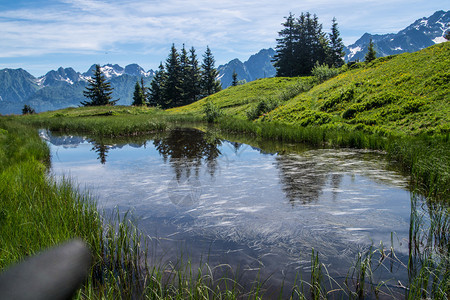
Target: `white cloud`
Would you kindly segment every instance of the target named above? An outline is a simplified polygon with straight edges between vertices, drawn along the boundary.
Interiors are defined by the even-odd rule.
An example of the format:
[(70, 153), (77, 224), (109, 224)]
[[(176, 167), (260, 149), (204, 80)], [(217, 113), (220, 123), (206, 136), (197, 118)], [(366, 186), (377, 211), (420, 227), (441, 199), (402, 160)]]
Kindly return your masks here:
[[(410, 0), (367, 0), (357, 1), (343, 0), (339, 1), (327, 0), (280, 1), (266, 0), (233, 1), (229, 0), (216, 1), (198, 0), (193, 1), (177, 0), (119, 0), (115, 1), (99, 0), (56, 0), (52, 2), (39, 1), (41, 7), (30, 9), (25, 8), (0, 11), (0, 58), (6, 58), (47, 55), (56, 53), (91, 54), (110, 52), (127, 54), (146, 53), (154, 51), (167, 53), (172, 42), (179, 46), (183, 43), (188, 47), (193, 46), (203, 48), (209, 44), (216, 56), (230, 55), (226, 60), (234, 59), (231, 55), (240, 54), (240, 58), (254, 53), (262, 48), (273, 47), (284, 16), (291, 12), (297, 15), (307, 11), (317, 14), (320, 22), (324, 24), (324, 30), (328, 31), (332, 17), (337, 18), (342, 37), (347, 44), (353, 42), (364, 32), (383, 33), (398, 31), (420, 17), (429, 15), (436, 9), (446, 9), (443, 1), (439, 0), (434, 6), (424, 1)], [(161, 57), (155, 63), (165, 58)]]

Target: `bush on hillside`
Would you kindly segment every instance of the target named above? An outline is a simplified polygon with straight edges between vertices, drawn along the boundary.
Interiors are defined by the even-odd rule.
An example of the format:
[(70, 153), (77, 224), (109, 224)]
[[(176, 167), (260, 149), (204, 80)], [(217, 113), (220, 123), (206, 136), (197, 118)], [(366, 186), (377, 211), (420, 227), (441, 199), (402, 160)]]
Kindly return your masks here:
[(222, 115), (222, 111), (211, 101), (207, 101), (205, 106), (204, 109), (205, 118), (208, 123), (212, 123), (216, 122), (218, 118)]
[(278, 107), (280, 105), (280, 101), (274, 98), (263, 98), (258, 102), (256, 106), (248, 111), (247, 112), (247, 118), (252, 121), (257, 119), (262, 115), (271, 111)]
[(325, 81), (338, 75), (339, 73), (339, 69), (335, 68), (331, 68), (327, 65), (326, 64), (320, 65), (321, 64), (316, 64), (312, 71), (312, 74), (315, 79), (318, 83), (321, 83)]

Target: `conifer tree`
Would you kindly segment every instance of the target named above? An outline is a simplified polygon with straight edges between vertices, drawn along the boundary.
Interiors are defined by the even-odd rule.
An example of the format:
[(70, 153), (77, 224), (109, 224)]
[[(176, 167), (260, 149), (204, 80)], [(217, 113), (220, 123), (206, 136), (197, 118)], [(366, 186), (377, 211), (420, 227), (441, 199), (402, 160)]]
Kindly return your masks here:
[(232, 79), (232, 86), (236, 86), (238, 85), (237, 74), (235, 70), (233, 70)]
[(277, 76), (291, 76), (310, 75), (313, 68), (317, 63), (322, 64), (326, 62), (328, 50), (328, 40), (326, 36), (322, 31), (322, 25), (318, 22), (318, 17), (307, 12), (301, 14), (299, 18), (295, 19), (293, 13), (284, 18), (287, 20), (282, 24), (285, 28), (279, 32), (281, 38), (277, 39), (278, 44), (276, 48), (278, 53), (274, 56), (274, 65), (277, 70)]
[(184, 92), (187, 100), (186, 104), (189, 104), (199, 100), (201, 92), (201, 85), (200, 87), (201, 79), (201, 72), (194, 47), (191, 47), (189, 53), (188, 68), (189, 72), (188, 77), (184, 78), (186, 90)]
[(145, 86), (144, 79), (145, 78), (141, 77), (141, 87), (144, 99), (144, 103), (146, 104), (148, 103), (149, 95), (149, 88)]
[(183, 95), (181, 74), (180, 57), (173, 43), (169, 56), (166, 61), (166, 82), (164, 91), (165, 101), (165, 105), (163, 105), (163, 108), (167, 108), (174, 107), (182, 105), (182, 99)]
[(88, 80), (89, 84), (83, 92), (83, 95), (92, 101), (85, 101), (81, 102), (82, 105), (87, 106), (115, 105), (118, 100), (110, 100), (112, 99), (111, 95), (113, 90), (109, 82), (106, 81), (106, 77), (103, 73), (99, 64), (95, 66), (94, 76)]
[(344, 47), (344, 45), (340, 36), (340, 32), (339, 32), (336, 20), (336, 18), (332, 18), (332, 25), (331, 32), (329, 35), (329, 44), (328, 61), (328, 65), (331, 67), (341, 67), (344, 63), (343, 57), (345, 56)]
[(371, 38), (368, 47), (368, 51), (365, 56), (365, 62), (369, 63), (375, 59), (376, 59), (376, 52), (374, 48), (374, 45)]
[(22, 109), (22, 113), (23, 115), (30, 114), (34, 114), (36, 113), (34, 109), (29, 105), (25, 104), (23, 108)]
[(165, 93), (164, 91), (165, 89), (166, 75), (165, 71), (164, 66), (161, 62), (157, 71), (156, 71), (152, 81), (150, 85), (149, 92), (149, 101), (148, 105), (156, 107), (157, 106), (166, 107), (164, 97)]
[(208, 45), (207, 48), (204, 55), (203, 54), (202, 73), (201, 83), (202, 91), (202, 95), (205, 97), (215, 93), (221, 90), (221, 82), (217, 79), (218, 75), (218, 71), (214, 68), (215, 60)]
[(295, 62), (294, 57), (294, 46), (298, 38), (298, 31), (294, 16), (291, 12), (288, 17), (285, 17), (286, 21), (281, 24), (285, 27), (279, 33), (280, 38), (276, 40), (278, 44), (276, 47), (277, 53), (274, 57), (274, 66), (277, 71), (277, 76), (294, 76), (294, 66)]
[(180, 71), (182, 95), (182, 100), (180, 104), (181, 105), (186, 105), (191, 102), (189, 102), (189, 95), (190, 85), (189, 80), (187, 80), (190, 75), (190, 68), (188, 54), (185, 48), (185, 45), (183, 44), (180, 56)]
[(135, 90), (133, 96), (133, 101), (132, 105), (135, 106), (141, 106), (146, 104), (145, 96), (144, 91), (142, 87), (143, 83), (143, 80), (141, 80), (141, 85), (138, 80), (135, 85)]
[(294, 46), (295, 56), (294, 60), (295, 64), (294, 75), (298, 76), (301, 75), (310, 75), (312, 70), (317, 63), (322, 64), (326, 62), (326, 49), (328, 42), (322, 30), (322, 26), (318, 21), (318, 17), (307, 12), (306, 15), (302, 13), (297, 22), (298, 26), (298, 39)]

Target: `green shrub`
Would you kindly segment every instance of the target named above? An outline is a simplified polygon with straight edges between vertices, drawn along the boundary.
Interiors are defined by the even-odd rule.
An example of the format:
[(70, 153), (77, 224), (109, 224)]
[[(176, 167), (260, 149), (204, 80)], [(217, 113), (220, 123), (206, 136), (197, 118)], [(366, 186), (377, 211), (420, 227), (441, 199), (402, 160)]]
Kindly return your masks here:
[(281, 102), (284, 102), (289, 100), (300, 94), (309, 90), (313, 87), (311, 80), (299, 80), (296, 84), (289, 86), (282, 91), (279, 95), (278, 97)]
[(344, 112), (342, 115), (342, 118), (346, 119), (350, 119), (354, 118), (356, 114), (358, 111), (354, 108), (351, 107), (345, 111)]
[(421, 99), (410, 99), (412, 100), (408, 100), (403, 106), (402, 104), (402, 112), (403, 114), (414, 113), (418, 112), (423, 105), (425, 105), (425, 101)]
[(262, 115), (271, 111), (278, 107), (280, 105), (280, 101), (274, 98), (263, 98), (258, 102), (256, 106), (248, 111), (247, 112), (247, 118), (250, 120), (254, 120), (258, 118)]
[(348, 88), (350, 89), (343, 90), (340, 94), (336, 94), (327, 100), (321, 105), (319, 109), (323, 111), (329, 111), (338, 104), (342, 102), (344, 102), (351, 101), (354, 97), (355, 92), (353, 87)]
[(321, 83), (325, 81), (338, 75), (339, 73), (339, 69), (335, 68), (331, 68), (327, 65), (326, 64), (320, 65), (321, 64), (316, 64), (312, 71), (312, 74), (315, 79), (318, 83)]
[(208, 123), (212, 123), (216, 122), (218, 118), (222, 115), (222, 111), (211, 101), (207, 101), (205, 106), (204, 109), (205, 118)]
[(322, 125), (330, 122), (332, 117), (328, 114), (323, 112), (319, 112), (311, 110), (304, 110), (300, 115), (299, 121), (299, 125), (303, 126), (314, 125)]

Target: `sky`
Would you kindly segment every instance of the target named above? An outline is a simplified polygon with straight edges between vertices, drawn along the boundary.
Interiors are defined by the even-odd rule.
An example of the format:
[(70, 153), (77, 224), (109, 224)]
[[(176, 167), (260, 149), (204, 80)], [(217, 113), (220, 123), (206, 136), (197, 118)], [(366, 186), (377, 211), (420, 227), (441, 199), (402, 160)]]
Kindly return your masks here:
[(345, 45), (350, 45), (366, 32), (374, 34), (396, 33), (420, 18), (429, 16), (438, 10), (450, 10), (450, 1), (446, 0), (338, 0), (219, 0), (215, 1), (197, 0), (0, 0), (0, 68), (22, 68), (37, 77), (60, 67), (72, 67), (79, 72), (86, 72), (92, 64), (118, 64), (123, 67), (135, 62), (146, 70), (157, 69), (160, 62), (166, 60), (172, 44), (179, 50), (184, 43), (187, 49), (194, 47), (200, 60), (208, 45), (216, 59), (216, 67), (236, 58), (244, 62), (252, 55), (265, 48), (275, 47), (277, 37), (285, 18), (290, 12), (297, 16), (304, 12), (316, 13), (325, 32), (330, 32), (331, 20), (335, 17)]

